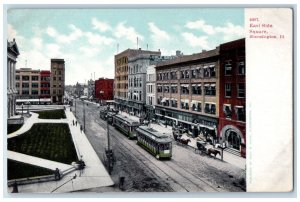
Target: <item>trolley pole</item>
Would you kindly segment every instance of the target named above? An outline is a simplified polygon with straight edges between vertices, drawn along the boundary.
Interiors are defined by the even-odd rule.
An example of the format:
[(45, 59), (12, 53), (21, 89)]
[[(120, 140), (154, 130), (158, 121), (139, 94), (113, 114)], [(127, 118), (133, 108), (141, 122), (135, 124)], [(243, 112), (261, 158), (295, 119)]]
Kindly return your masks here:
[(107, 122), (107, 135), (108, 143), (107, 141), (108, 145), (107, 145), (109, 152), (110, 150), (110, 141), (109, 128), (108, 119)]

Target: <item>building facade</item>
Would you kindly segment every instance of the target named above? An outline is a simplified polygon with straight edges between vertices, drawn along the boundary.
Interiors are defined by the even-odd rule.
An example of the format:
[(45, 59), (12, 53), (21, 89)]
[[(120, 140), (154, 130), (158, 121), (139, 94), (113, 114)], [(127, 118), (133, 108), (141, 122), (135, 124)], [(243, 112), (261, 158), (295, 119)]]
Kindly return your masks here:
[(16, 97), (17, 91), (15, 81), (16, 61), (17, 58), (20, 54), (15, 40), (14, 38), (12, 42), (7, 42), (7, 111), (7, 117), (8, 119), (16, 114)]
[(40, 98), (50, 98), (50, 89), (51, 83), (50, 85), (51, 79), (51, 72), (47, 70), (41, 70), (40, 73)]
[(51, 102), (54, 103), (61, 104), (63, 103), (65, 86), (65, 63), (64, 59), (51, 59)]
[(219, 135), (220, 141), (224, 143), (227, 147), (237, 151), (244, 157), (246, 156), (246, 95), (246, 72), (245, 49), (245, 39), (238, 40), (223, 44), (220, 45), (220, 97), (219, 120)]
[(101, 103), (103, 103), (104, 100), (113, 100), (114, 98), (114, 79), (103, 78), (99, 78), (99, 79), (95, 81), (95, 98)]
[(155, 86), (156, 82), (156, 75), (155, 66), (157, 65), (149, 65), (147, 69), (146, 78), (146, 106), (147, 114), (149, 115), (148, 119), (151, 120), (155, 117), (155, 113), (156, 97), (155, 98), (156, 90)]
[(95, 81), (91, 79), (89, 80), (88, 81), (88, 99), (91, 100), (95, 99)]
[(192, 55), (181, 56), (173, 60), (159, 63), (156, 67), (156, 98), (155, 113), (157, 118), (169, 125), (179, 125), (187, 129), (188, 132), (194, 136), (201, 135), (214, 141), (217, 141), (217, 135), (219, 108), (219, 48)]
[(41, 84), (40, 75), (40, 70), (33, 70), (30, 68), (21, 68), (17, 70), (16, 71), (16, 87), (18, 90), (17, 100), (18, 99), (39, 99), (40, 97), (40, 82)]
[(130, 56), (128, 59), (128, 111), (135, 115), (139, 117), (146, 118), (146, 77), (147, 69), (150, 64), (150, 57), (156, 56), (160, 56), (162, 52), (158, 51), (152, 51), (137, 49), (139, 50), (136, 50), (134, 55)]

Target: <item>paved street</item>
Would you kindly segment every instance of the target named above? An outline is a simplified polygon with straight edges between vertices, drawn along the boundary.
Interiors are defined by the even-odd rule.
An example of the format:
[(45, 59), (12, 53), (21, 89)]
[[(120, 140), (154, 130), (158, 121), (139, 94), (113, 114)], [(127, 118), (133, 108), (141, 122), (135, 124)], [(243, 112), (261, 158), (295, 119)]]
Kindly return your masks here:
[[(161, 161), (157, 160), (150, 154), (137, 145), (135, 140), (130, 140), (110, 125), (110, 131), (111, 145), (117, 160), (111, 176), (116, 186), (112, 188), (97, 188), (86, 190), (95, 192), (116, 191), (121, 191), (117, 187), (120, 175), (125, 176), (125, 186), (123, 191), (130, 192), (148, 192), (152, 191), (159, 192), (208, 192), (231, 191), (235, 192), (240, 191), (246, 191), (245, 179), (246, 175), (244, 170), (236, 166), (205, 155), (196, 154), (192, 148), (180, 145), (173, 141), (173, 155), (171, 160), (167, 160)], [(99, 118), (99, 109), (96, 104), (90, 103), (85, 103), (86, 135), (101, 160), (104, 161), (104, 151), (107, 145), (106, 122)], [(76, 110), (77, 119), (82, 126), (83, 124), (83, 102), (77, 99)], [(73, 105), (72, 110), (75, 114), (75, 108)]]

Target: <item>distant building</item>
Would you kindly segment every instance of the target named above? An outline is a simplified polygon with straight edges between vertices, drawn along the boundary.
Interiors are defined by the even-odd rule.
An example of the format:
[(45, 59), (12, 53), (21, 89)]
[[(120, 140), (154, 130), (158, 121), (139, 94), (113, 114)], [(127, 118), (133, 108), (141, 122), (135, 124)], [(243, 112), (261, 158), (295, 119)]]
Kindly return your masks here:
[(91, 79), (89, 80), (88, 81), (88, 96), (87, 94), (88, 98), (88, 99), (93, 100), (95, 97), (95, 81)]
[(51, 98), (50, 95), (51, 78), (51, 72), (47, 70), (41, 70), (40, 75), (40, 98)]
[(75, 86), (75, 95), (78, 97), (80, 97), (84, 95), (84, 84), (81, 84), (77, 82)]
[(108, 100), (113, 100), (114, 98), (113, 89), (114, 91), (114, 79), (102, 78), (97, 79), (99, 80), (95, 80), (95, 99), (96, 99), (101, 102)]
[(17, 100), (18, 99), (38, 99), (40, 98), (41, 88), (41, 82), (40, 77), (41, 79), (41, 73), (39, 69), (38, 70), (34, 70), (30, 68), (21, 68), (17, 70), (16, 71), (16, 87), (18, 90)]
[(16, 97), (17, 91), (15, 87), (16, 86), (15, 81), (15, 80), (16, 60), (18, 56), (19, 55), (20, 55), (15, 39), (14, 38), (12, 42), (7, 42), (7, 118), (9, 118), (15, 115), (16, 113)]
[(133, 114), (143, 118), (147, 117), (145, 105), (146, 105), (146, 77), (147, 69), (150, 64), (150, 59), (153, 57), (160, 56), (162, 52), (158, 51), (151, 51), (139, 49), (134, 52), (134, 54), (130, 55), (128, 58), (128, 108), (129, 112), (133, 113)]
[(63, 104), (65, 85), (65, 63), (64, 59), (51, 59), (51, 99), (52, 103)]
[(156, 90), (155, 86), (156, 80), (155, 65), (150, 65), (149, 67), (148, 65), (146, 76), (146, 106), (147, 114), (149, 114), (149, 115), (148, 119), (150, 120), (154, 118), (155, 116), (155, 109), (156, 101), (155, 96)]

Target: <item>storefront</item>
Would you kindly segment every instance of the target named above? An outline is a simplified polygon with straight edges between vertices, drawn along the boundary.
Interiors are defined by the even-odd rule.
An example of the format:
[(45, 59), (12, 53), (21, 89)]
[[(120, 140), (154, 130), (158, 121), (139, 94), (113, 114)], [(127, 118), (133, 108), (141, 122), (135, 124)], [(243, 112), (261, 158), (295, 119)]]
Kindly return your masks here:
[(174, 127), (178, 127), (182, 128), (188, 133), (194, 137), (196, 137), (200, 135), (204, 136), (207, 139), (211, 139), (212, 141), (213, 142), (217, 140), (217, 131), (218, 119), (201, 115), (174, 110), (164, 108), (157, 106), (156, 105), (155, 114), (159, 121), (160, 120), (164, 121), (167, 125)]

